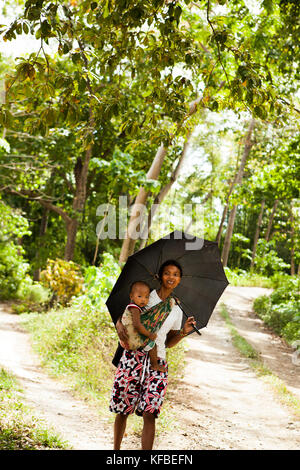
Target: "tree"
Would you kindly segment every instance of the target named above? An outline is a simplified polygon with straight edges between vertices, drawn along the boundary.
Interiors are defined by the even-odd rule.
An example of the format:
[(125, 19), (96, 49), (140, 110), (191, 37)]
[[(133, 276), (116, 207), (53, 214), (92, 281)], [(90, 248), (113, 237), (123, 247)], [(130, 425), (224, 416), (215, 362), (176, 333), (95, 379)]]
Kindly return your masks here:
[(259, 238), (262, 220), (265, 204), (265, 200), (262, 200), (260, 210), (257, 222), (256, 230), (254, 238), (252, 252), (252, 256), (251, 260), (250, 269), (253, 269), (254, 265), (255, 256), (256, 252), (257, 243)]
[[(1, 27), (3, 40), (9, 41), (22, 33), (34, 35), (40, 42), (39, 51), (21, 59), (7, 77), (7, 101), (1, 106), (0, 123), (15, 154), (8, 154), (10, 168), (5, 167), (1, 182), (2, 191), (14, 191), (16, 198), (25, 198), (60, 216), (65, 225), (67, 235), (65, 258), (73, 258), (77, 233), (93, 203), (106, 202), (112, 195), (104, 188), (108, 178), (104, 174), (118, 150), (131, 154), (135, 174), (147, 174), (159, 149), (162, 172), (158, 172), (158, 182), (164, 182), (162, 173), (172, 175), (171, 166), (174, 162), (168, 156), (175, 137), (184, 137), (188, 132), (191, 112), (189, 102), (197, 103), (197, 109), (209, 109), (216, 112), (231, 108), (238, 113), (246, 109), (256, 119), (275, 119), (280, 123), (286, 119), (285, 109), (298, 112), (292, 96), (297, 86), (298, 70), (293, 64), (299, 53), (297, 42), (297, 27), (293, 25), (293, 16), (299, 12), (295, 2), (264, 1), (259, 12), (254, 14), (241, 0), (227, 3), (214, 1), (202, 2), (153, 0), (149, 2), (121, 0), (108, 2), (72, 1), (64, 4), (37, 0), (26, 0), (24, 14), (14, 20), (8, 28)], [(151, 179), (140, 177), (133, 191), (129, 181), (124, 193), (131, 193), (131, 198), (148, 195)], [(295, 47), (295, 56), (287, 51)]]
[[(254, 142), (252, 138), (252, 134), (254, 129), (255, 123), (254, 118), (250, 122), (249, 126), (245, 140), (244, 149), (235, 183), (237, 184), (241, 184), (246, 163), (248, 157)], [(230, 212), (224, 243), (222, 253), (222, 261), (224, 266), (227, 266), (227, 263), (229, 254), (231, 239), (233, 233), (235, 218), (236, 217), (237, 205), (234, 205)]]
[[(78, 224), (86, 202), (89, 170), (92, 158), (99, 152), (105, 158), (113, 153), (102, 145), (109, 147), (109, 133), (112, 128), (115, 135), (114, 147), (120, 138), (130, 141), (133, 135), (147, 140), (154, 139), (166, 132), (163, 125), (155, 133), (153, 123), (162, 117), (181, 120), (186, 112), (182, 97), (188, 95), (193, 88), (185, 77), (174, 77), (169, 73), (163, 81), (160, 74), (178, 62), (184, 63), (187, 48), (191, 47), (188, 33), (178, 29), (181, 7), (174, 4), (166, 6), (164, 1), (155, 0), (149, 3), (124, 1), (111, 4), (104, 2), (72, 2), (61, 7), (51, 2), (26, 1), (24, 15), (14, 21), (4, 35), (4, 40), (11, 40), (22, 32), (35, 34), (41, 41), (40, 51), (20, 60), (15, 73), (10, 76), (7, 83), (8, 102), (2, 109), (2, 125), (8, 128), (17, 128), (18, 118), (15, 109), (19, 107), (28, 117), (21, 123), (30, 134), (53, 134), (53, 129), (65, 127), (73, 134), (74, 141), (82, 144), (72, 157), (74, 182), (66, 178), (65, 165), (62, 165), (62, 174), (72, 195), (69, 207), (63, 207), (48, 197), (42, 197), (39, 191), (20, 187), (18, 193), (36, 200), (47, 209), (59, 214), (65, 222), (67, 237), (65, 259), (73, 259)], [(46, 44), (52, 42), (57, 39), (59, 58), (49, 56), (45, 51)]]

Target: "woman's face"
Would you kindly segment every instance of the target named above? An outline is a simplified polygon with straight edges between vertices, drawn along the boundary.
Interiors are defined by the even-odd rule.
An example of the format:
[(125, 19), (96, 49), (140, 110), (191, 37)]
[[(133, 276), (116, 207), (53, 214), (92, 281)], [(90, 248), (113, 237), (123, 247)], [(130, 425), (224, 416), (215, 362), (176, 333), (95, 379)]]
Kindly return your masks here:
[(181, 274), (179, 268), (173, 265), (169, 265), (164, 267), (162, 275), (162, 286), (168, 289), (172, 289), (172, 290), (180, 283), (181, 279)]

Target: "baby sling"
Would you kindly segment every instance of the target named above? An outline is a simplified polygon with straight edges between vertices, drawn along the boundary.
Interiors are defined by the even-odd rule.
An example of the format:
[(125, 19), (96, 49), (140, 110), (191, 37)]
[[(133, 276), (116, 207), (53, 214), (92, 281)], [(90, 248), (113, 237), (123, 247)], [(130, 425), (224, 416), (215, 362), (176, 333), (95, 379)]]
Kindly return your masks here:
[[(146, 329), (151, 332), (154, 333), (160, 328), (162, 324), (166, 319), (171, 311), (175, 303), (173, 297), (168, 297), (168, 298), (160, 302), (149, 309), (145, 310), (141, 316), (141, 322)], [(154, 347), (156, 341), (152, 341), (144, 335), (140, 334), (141, 337), (144, 341), (143, 347), (147, 346), (150, 348)]]
[[(162, 324), (166, 319), (171, 311), (174, 304), (174, 297), (169, 297), (165, 300), (160, 302), (147, 310), (147, 315), (141, 315), (141, 320), (146, 329), (152, 332), (156, 332)], [(112, 363), (117, 368), (120, 359), (124, 350), (124, 349), (119, 343), (116, 351), (113, 358)], [(150, 339), (145, 336), (142, 337), (145, 341), (144, 346), (148, 345), (153, 348), (154, 344), (150, 344)]]

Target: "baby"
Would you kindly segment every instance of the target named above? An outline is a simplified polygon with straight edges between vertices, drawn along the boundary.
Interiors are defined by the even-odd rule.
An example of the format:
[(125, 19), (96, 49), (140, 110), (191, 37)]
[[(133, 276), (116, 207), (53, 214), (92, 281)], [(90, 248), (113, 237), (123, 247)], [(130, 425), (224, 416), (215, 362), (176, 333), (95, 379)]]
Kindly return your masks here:
[[(132, 284), (130, 292), (130, 299), (131, 303), (127, 305), (122, 317), (122, 322), (126, 327), (128, 335), (128, 343), (120, 343), (125, 349), (134, 350), (147, 346), (147, 350), (151, 347), (149, 350), (150, 363), (152, 368), (161, 372), (165, 372), (165, 367), (158, 364), (157, 351), (157, 345), (153, 343), (158, 335), (147, 330), (142, 323), (141, 318), (142, 315), (147, 315), (147, 311), (141, 310), (149, 303), (150, 288), (146, 282), (138, 281)], [(150, 339), (148, 340), (140, 336), (141, 335)]]

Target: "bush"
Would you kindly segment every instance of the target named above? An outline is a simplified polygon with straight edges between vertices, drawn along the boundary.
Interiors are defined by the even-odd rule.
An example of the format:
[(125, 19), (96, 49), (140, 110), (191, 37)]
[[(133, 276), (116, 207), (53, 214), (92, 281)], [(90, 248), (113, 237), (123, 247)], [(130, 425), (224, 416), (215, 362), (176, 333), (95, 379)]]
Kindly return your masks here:
[(277, 277), (276, 279), (277, 285), (281, 285), (268, 297), (264, 296), (257, 298), (254, 302), (254, 310), (266, 324), (272, 328), (276, 333), (283, 337), (288, 343), (292, 344), (295, 340), (299, 340), (300, 334), (300, 304), (299, 279), (295, 276), (282, 276), (279, 283)]
[(102, 311), (107, 310), (105, 303), (121, 271), (120, 267), (111, 254), (107, 253), (102, 254), (103, 261), (100, 267), (91, 266), (85, 269), (84, 278), (84, 294), (76, 299), (72, 304), (78, 304), (88, 312), (97, 311)]
[(60, 259), (48, 260), (47, 265), (45, 270), (41, 272), (41, 283), (47, 288), (51, 290), (59, 304), (63, 306), (69, 305), (71, 299), (82, 291), (83, 287), (83, 280), (81, 268), (73, 262)]
[(17, 293), (20, 288), (29, 269), (29, 264), (24, 261), (20, 248), (12, 243), (0, 243), (0, 290), (2, 299), (7, 299), (18, 296)]
[(22, 216), (20, 211), (12, 208), (5, 204), (0, 199), (0, 211), (1, 215), (0, 234), (0, 291), (2, 299), (8, 299), (16, 296), (17, 292), (21, 285), (29, 269), (29, 265), (23, 258), (24, 251), (22, 247), (18, 242), (24, 235), (28, 235), (31, 233), (28, 229), (28, 221)]
[(276, 289), (284, 285), (286, 285), (286, 283), (289, 283), (291, 279), (293, 279), (290, 275), (285, 273), (279, 272), (278, 272), (271, 276), (272, 285), (274, 288), (275, 289)]
[(269, 278), (260, 274), (255, 273), (246, 271), (241, 269), (232, 270), (225, 266), (224, 270), (230, 284), (237, 286), (245, 286), (252, 287), (256, 286), (269, 288), (272, 287), (272, 280)]
[(271, 276), (277, 273), (282, 272), (286, 269), (290, 268), (290, 265), (284, 262), (284, 260), (277, 256), (276, 245), (276, 240), (274, 239), (268, 242), (263, 239), (259, 239), (257, 245), (257, 250), (254, 262), (255, 270), (261, 274), (267, 276)]
[(33, 281), (28, 275), (22, 282), (16, 294), (16, 298), (15, 302), (11, 306), (14, 312), (20, 314), (25, 312), (36, 311), (44, 311), (47, 307), (49, 301), (51, 297), (51, 291), (42, 285), (38, 282)]
[(254, 309), (255, 311), (260, 313), (260, 316), (266, 316), (270, 310), (271, 304), (270, 297), (266, 296), (260, 296), (254, 300)]

